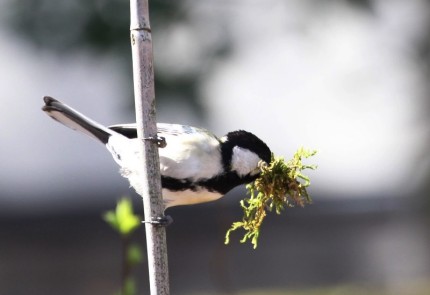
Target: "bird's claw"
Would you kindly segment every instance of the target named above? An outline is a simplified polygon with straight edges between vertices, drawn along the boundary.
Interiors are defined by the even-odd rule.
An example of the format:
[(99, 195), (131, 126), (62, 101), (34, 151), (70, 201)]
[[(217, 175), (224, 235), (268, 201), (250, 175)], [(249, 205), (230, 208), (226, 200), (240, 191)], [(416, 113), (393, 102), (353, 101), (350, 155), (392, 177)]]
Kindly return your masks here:
[(164, 148), (168, 145), (167, 144), (165, 137), (158, 136), (154, 137), (150, 136), (152, 137), (148, 137), (144, 138), (144, 140), (148, 140), (153, 142), (156, 143), (159, 148)]
[(142, 221), (142, 223), (148, 223), (158, 227), (166, 227), (173, 223), (173, 218), (169, 215), (163, 215), (165, 216), (153, 217), (151, 221)]

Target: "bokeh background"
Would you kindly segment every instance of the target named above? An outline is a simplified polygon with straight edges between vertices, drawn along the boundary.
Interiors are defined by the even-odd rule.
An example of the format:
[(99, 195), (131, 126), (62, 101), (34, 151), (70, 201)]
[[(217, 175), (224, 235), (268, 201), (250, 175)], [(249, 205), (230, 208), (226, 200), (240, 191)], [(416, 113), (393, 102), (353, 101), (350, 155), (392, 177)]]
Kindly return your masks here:
[[(239, 128), (251, 131), (267, 142), (274, 152), (289, 158), (300, 145), (320, 151), (311, 161), (320, 167), (309, 173), (314, 204), (310, 207), (289, 209), (281, 216), (270, 216), (264, 226), (258, 250), (239, 244), (239, 234), (234, 235), (231, 246), (223, 246), (224, 235), (230, 224), (241, 217), (239, 201), (245, 194), (244, 188), (237, 188), (218, 202), (168, 209), (175, 222), (167, 231), (172, 294), (288, 294), (293, 291), (299, 294), (430, 294), (429, 171), (429, 122), (430, 2), (425, 0), (223, 0), (179, 1), (153, 0), (150, 4), (154, 47), (158, 121), (180, 123), (205, 127), (220, 135)], [(101, 145), (54, 122), (41, 112), (42, 96), (49, 95), (58, 98), (104, 124), (134, 122), (129, 31), (129, 3), (123, 0), (65, 1), (31, 0), (1, 0), (0, 8), (0, 294), (114, 294), (120, 283), (121, 247), (119, 239), (100, 216), (113, 208), (120, 197), (126, 194), (132, 198), (137, 212), (142, 213), (140, 197), (128, 188), (128, 182), (119, 176), (116, 165)], [(139, 294), (148, 294), (147, 271), (144, 263), (137, 271)], [(144, 245), (143, 229), (134, 237)]]

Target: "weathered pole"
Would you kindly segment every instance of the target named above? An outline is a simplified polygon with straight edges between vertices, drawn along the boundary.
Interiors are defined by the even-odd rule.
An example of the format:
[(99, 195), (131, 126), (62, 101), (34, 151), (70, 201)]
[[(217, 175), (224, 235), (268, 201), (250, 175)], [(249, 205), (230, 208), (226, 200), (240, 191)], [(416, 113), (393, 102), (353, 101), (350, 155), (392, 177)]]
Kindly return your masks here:
[[(149, 14), (148, 0), (130, 0), (130, 24), (134, 88), (138, 139), (141, 141), (140, 159), (142, 170), (142, 191), (145, 219), (147, 221), (155, 220), (164, 215), (164, 208), (161, 195), (161, 182), (158, 151), (158, 146), (155, 141), (145, 140), (150, 138), (155, 139), (157, 135), (155, 103), (153, 57), (153, 50)], [(166, 238), (165, 228), (151, 223), (145, 223), (149, 273), (150, 295), (169, 295), (169, 283)]]

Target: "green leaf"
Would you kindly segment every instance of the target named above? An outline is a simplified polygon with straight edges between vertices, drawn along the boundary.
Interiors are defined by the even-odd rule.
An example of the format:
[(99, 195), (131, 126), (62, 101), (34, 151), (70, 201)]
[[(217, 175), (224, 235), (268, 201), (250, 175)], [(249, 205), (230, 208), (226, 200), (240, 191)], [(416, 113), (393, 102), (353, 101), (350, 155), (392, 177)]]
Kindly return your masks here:
[(137, 291), (135, 280), (132, 278), (130, 277), (126, 279), (123, 288), (124, 286), (123, 293), (120, 295), (135, 295)]
[(142, 250), (140, 246), (136, 244), (132, 244), (128, 247), (127, 252), (127, 260), (128, 264), (132, 267), (135, 266), (140, 263), (143, 262), (144, 256)]
[(103, 217), (106, 222), (122, 236), (127, 236), (139, 227), (141, 223), (139, 216), (133, 213), (132, 202), (127, 198), (123, 198), (118, 201), (115, 211), (109, 211), (105, 213)]
[(103, 218), (110, 226), (116, 230), (118, 230), (119, 227), (117, 219), (114, 211), (109, 211), (104, 214)]

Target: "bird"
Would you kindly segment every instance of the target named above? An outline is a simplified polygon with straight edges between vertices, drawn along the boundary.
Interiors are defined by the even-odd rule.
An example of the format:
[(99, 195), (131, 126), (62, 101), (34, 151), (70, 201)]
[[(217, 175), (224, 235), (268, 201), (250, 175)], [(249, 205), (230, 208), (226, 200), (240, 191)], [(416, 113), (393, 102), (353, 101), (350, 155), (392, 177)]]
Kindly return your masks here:
[[(158, 151), (159, 155), (163, 203), (165, 209), (175, 206), (197, 204), (216, 200), (222, 197), (237, 186), (249, 183), (257, 179), (261, 172), (261, 166), (269, 164), (273, 155), (267, 144), (250, 132), (239, 130), (228, 132), (225, 136), (217, 137), (206, 129), (185, 125), (165, 123), (157, 123), (157, 135), (166, 145), (160, 144)], [(60, 101), (45, 95), (42, 110), (53, 119), (72, 129), (79, 131), (95, 139), (104, 145), (120, 168), (121, 175), (129, 180), (130, 184), (138, 194), (142, 195), (141, 176), (143, 167), (139, 167), (139, 146), (140, 142), (137, 138), (137, 128), (135, 123), (111, 125), (107, 127), (89, 118)]]

